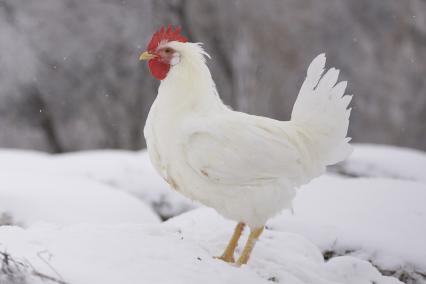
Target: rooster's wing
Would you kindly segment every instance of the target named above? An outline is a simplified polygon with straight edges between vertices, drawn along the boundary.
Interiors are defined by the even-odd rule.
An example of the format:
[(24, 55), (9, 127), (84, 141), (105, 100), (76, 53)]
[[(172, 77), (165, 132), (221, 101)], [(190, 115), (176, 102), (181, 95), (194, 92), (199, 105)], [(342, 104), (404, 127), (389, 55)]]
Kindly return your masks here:
[(231, 111), (197, 120), (186, 125), (186, 140), (184, 154), (187, 162), (193, 170), (203, 177), (213, 183), (237, 186), (254, 185), (277, 181), (275, 180), (285, 178), (291, 183), (297, 184), (306, 179), (306, 173), (296, 137), (291, 137), (294, 129), (290, 122), (282, 122), (271, 119)]

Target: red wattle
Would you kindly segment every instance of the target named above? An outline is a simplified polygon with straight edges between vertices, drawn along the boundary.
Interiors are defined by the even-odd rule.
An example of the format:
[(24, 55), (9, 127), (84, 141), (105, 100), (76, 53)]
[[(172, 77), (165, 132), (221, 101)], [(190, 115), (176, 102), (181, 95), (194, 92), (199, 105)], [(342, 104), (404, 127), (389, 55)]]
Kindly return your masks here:
[(169, 71), (170, 67), (170, 65), (159, 61), (155, 58), (150, 60), (149, 59), (148, 65), (151, 73), (155, 78), (159, 80), (163, 80), (167, 75)]

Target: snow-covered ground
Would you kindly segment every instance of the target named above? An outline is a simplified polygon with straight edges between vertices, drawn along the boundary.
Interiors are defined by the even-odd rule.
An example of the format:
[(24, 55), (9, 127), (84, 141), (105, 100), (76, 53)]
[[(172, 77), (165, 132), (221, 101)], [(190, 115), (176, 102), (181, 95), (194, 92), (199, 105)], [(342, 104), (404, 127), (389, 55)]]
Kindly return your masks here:
[(55, 224), (66, 225), (82, 223), (104, 224), (141, 223), (152, 222), (157, 223), (161, 220), (158, 215), (153, 212), (149, 206), (137, 198), (106, 185), (85, 179), (49, 175), (42, 173), (22, 173), (0, 172), (0, 212), (5, 216), (9, 216), (9, 222), (25, 227), (38, 222), (46, 222)]
[(426, 183), (426, 154), (422, 151), (411, 149), (391, 146), (387, 146), (371, 144), (355, 144), (354, 150), (350, 157), (344, 162), (332, 168), (337, 172), (344, 175), (356, 177), (385, 177), (395, 179), (418, 181)]
[(320, 248), (327, 257), (338, 255), (349, 255), (370, 261), (382, 271), (395, 271), (398, 276), (405, 277), (402, 273), (411, 273), (412, 277), (420, 279), (426, 270), (426, 184), (400, 180), (395, 180), (384, 178), (367, 178), (351, 179), (328, 176), (324, 176), (314, 181), (300, 190), (294, 202), (293, 212), (285, 212), (268, 223), (270, 229), (299, 234), (304, 236)]
[[(383, 277), (381, 273), (393, 275), (408, 283), (426, 283), (426, 154), (422, 152), (377, 145), (357, 145), (354, 153), (348, 161), (333, 171), (344, 175), (329, 174), (299, 189), (292, 212), (285, 212), (270, 221), (256, 248), (248, 265), (241, 268), (237, 268), (212, 258), (223, 250), (235, 224), (224, 219), (211, 209), (203, 208), (193, 209), (200, 206), (178, 195), (161, 180), (150, 165), (146, 152), (112, 151), (97, 151), (52, 155), (26, 151), (0, 150), (0, 223), (13, 225), (0, 227), (0, 252), (8, 252), (14, 258), (23, 264), (21, 271), (29, 284), (39, 283), (40, 277), (24, 273), (37, 271), (69, 283), (249, 283), (399, 283), (395, 277)], [(25, 283), (16, 281), (0, 272), (0, 283)], [(4, 261), (0, 253), (0, 265), (5, 266)], [(172, 218), (162, 224), (159, 219)], [(353, 178), (349, 176), (365, 176), (369, 178)]]
[[(399, 283), (396, 279), (382, 276), (370, 263), (351, 257), (338, 257), (328, 262), (324, 262), (321, 252), (301, 235), (267, 230), (255, 251), (249, 265), (239, 268), (211, 258), (222, 250), (232, 229), (232, 223), (222, 219), (211, 209), (202, 208), (172, 219), (165, 223), (158, 225), (135, 224), (102, 226), (76, 225), (59, 228), (43, 225), (24, 230), (16, 227), (7, 227), (0, 230), (0, 238), (3, 244), (7, 244), (8, 251), (17, 258), (25, 258), (38, 271), (48, 275), (53, 275), (70, 283), (80, 284), (87, 283), (115, 284), (120, 283), (248, 283), (302, 283), (335, 284), (339, 283), (362, 284), (372, 284)], [(51, 266), (61, 275), (52, 274)], [(44, 261), (49, 258), (49, 267)], [(37, 279), (32, 279), (35, 284)]]
[(195, 208), (196, 204), (170, 189), (166, 183), (155, 171), (151, 165), (146, 151), (135, 152), (116, 150), (91, 151), (71, 153), (58, 155), (50, 155), (43, 153), (27, 151), (13, 150), (0, 150), (0, 172), (45, 174), (51, 176), (58, 176), (71, 179), (77, 178), (94, 181), (126, 192), (143, 200), (151, 206), (161, 217), (165, 219)]

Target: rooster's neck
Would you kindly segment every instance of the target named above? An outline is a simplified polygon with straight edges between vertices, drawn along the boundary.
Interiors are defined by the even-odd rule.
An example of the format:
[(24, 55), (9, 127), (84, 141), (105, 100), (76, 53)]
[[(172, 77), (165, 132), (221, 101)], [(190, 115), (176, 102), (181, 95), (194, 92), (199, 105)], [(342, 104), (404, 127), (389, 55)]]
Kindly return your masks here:
[(160, 84), (158, 96), (159, 103), (171, 108), (189, 108), (198, 111), (205, 111), (213, 109), (222, 108), (223, 104), (220, 99), (210, 72), (205, 62), (204, 57), (198, 46), (189, 46), (187, 50), (182, 51), (182, 57), (181, 62), (171, 68), (168, 75)]

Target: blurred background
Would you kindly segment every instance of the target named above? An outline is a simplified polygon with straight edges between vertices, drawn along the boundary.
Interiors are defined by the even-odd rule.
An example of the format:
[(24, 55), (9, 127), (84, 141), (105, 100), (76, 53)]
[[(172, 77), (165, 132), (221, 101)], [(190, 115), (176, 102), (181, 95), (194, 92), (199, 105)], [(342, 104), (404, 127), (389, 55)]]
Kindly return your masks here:
[(267, 1), (247, 0), (216, 0), (198, 1), (176, 0), (163, 1), (147, 0), (46, 0), (40, 1), (0, 0), (0, 147), (33, 149), (56, 153), (80, 150), (106, 148), (139, 149), (144, 147), (143, 128), (148, 111), (156, 95), (158, 83), (150, 74), (144, 63), (138, 61), (138, 55), (144, 50), (153, 32), (162, 25), (172, 24), (181, 26), (185, 35), (192, 41), (203, 42), (212, 59), (208, 62), (223, 100), (237, 110), (284, 120), (289, 119), (291, 110), (309, 63), (318, 53), (326, 52), (329, 65), (341, 69), (341, 79), (349, 81), (348, 92), (354, 94), (350, 134), (355, 142), (366, 142), (396, 145), (426, 150), (426, 0), (360, 0), (356, 1), (272, 0)]

